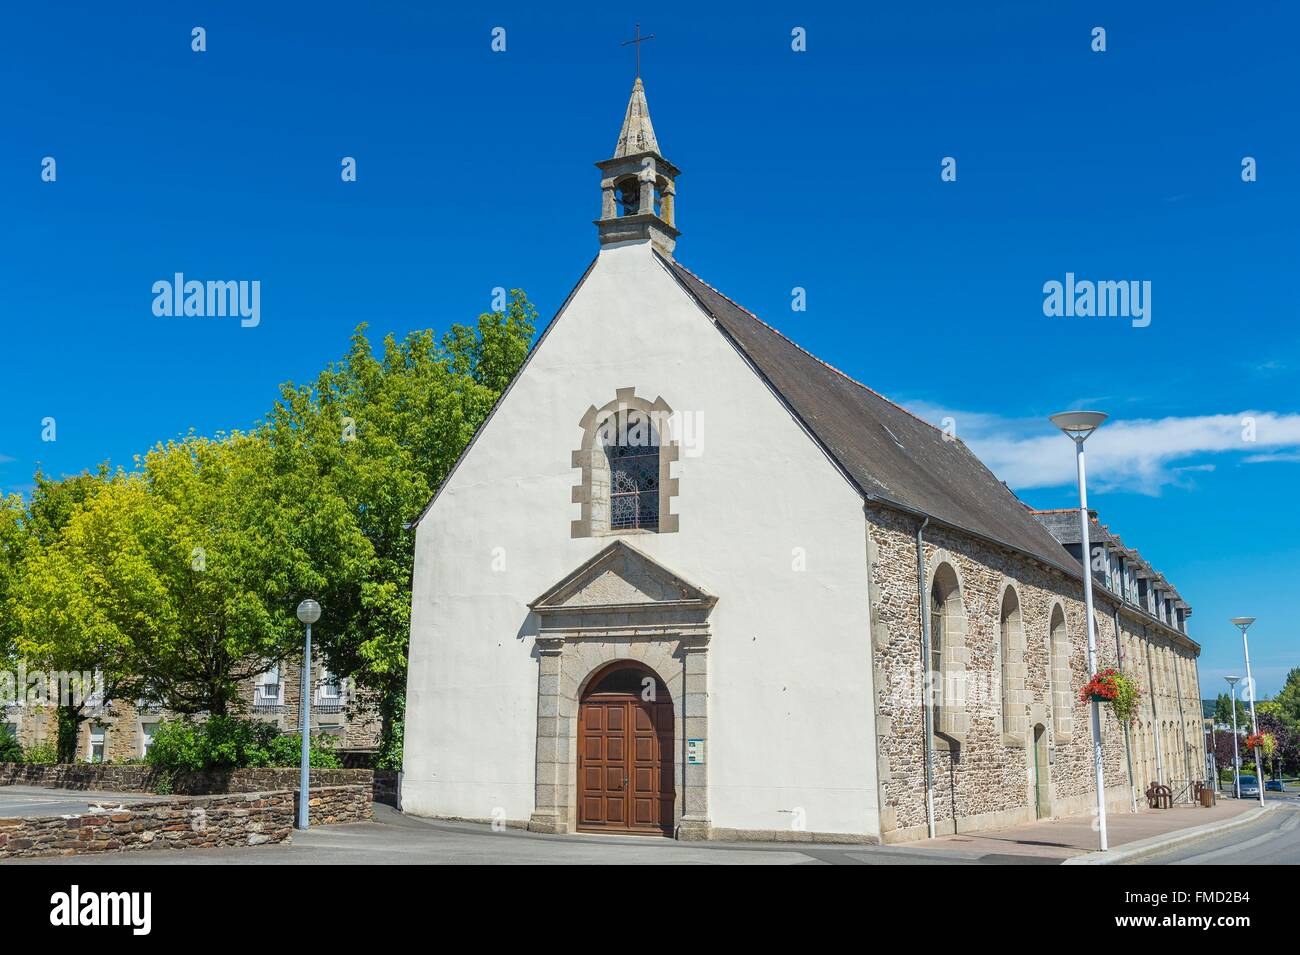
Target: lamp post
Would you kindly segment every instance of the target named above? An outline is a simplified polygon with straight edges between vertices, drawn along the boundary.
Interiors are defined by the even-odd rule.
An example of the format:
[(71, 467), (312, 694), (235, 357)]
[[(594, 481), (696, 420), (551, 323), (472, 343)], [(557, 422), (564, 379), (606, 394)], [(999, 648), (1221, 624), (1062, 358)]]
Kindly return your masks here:
[(1233, 739), (1234, 798), (1240, 798), (1240, 763), (1238, 751), (1238, 735), (1236, 715), (1236, 707), (1235, 686), (1241, 678), (1237, 676), (1226, 676), (1225, 680), (1230, 684), (1230, 707), (1232, 715)]
[(297, 617), (306, 627), (304, 653), (300, 685), (301, 707), (300, 729), (301, 735), (300, 790), (297, 827), (304, 830), (309, 827), (310, 735), (311, 657), (311, 626), (321, 617), (321, 607), (317, 601), (309, 598), (302, 601), (297, 608)]
[[(1255, 687), (1251, 673), (1247, 636), (1246, 631), (1256, 618), (1250, 617), (1234, 617), (1230, 622), (1241, 629), (1246, 670), (1246, 687), (1248, 691), (1252, 729), (1252, 734), (1259, 734), (1254, 701)], [(1255, 749), (1255, 757), (1260, 805), (1264, 805), (1264, 783), (1260, 750), (1258, 745)]]
[[(1089, 533), (1084, 451), (1084, 441), (1108, 418), (1105, 413), (1086, 411), (1057, 413), (1049, 419), (1075, 442), (1080, 514), (1082, 557), (1089, 665), (1090, 676), (1097, 673), (1096, 637), (1093, 604), (1090, 537)], [(1100, 704), (1094, 699), (1091, 705), (1091, 717), (1100, 851), (1107, 851), (1108, 843), (1101, 737)]]

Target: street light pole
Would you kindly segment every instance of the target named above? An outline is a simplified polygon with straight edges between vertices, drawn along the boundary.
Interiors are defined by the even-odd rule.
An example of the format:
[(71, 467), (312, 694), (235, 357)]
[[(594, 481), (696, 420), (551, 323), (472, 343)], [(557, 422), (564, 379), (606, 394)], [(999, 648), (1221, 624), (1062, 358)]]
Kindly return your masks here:
[[(1091, 553), (1086, 488), (1084, 442), (1106, 418), (1104, 413), (1079, 411), (1061, 413), (1051, 416), (1051, 421), (1075, 442), (1080, 519), (1088, 657), (1090, 677), (1098, 673), (1091, 568)], [(1091, 703), (1091, 718), (1100, 851), (1108, 851), (1108, 838), (1105, 799), (1100, 704), (1094, 699)]]
[(305, 830), (309, 827), (310, 742), (311, 656), (311, 625), (321, 617), (321, 606), (313, 599), (305, 599), (297, 607), (297, 617), (306, 627), (303, 663), (300, 683), (301, 713), (300, 723), (301, 739), (300, 784), (297, 828)]
[(1236, 706), (1235, 687), (1240, 678), (1239, 676), (1228, 676), (1224, 678), (1230, 684), (1230, 707), (1232, 715), (1233, 742), (1234, 798), (1240, 798), (1240, 763), (1238, 751), (1238, 733), (1236, 715)]
[[(1246, 631), (1256, 618), (1249, 617), (1232, 618), (1231, 622), (1240, 628), (1242, 636), (1246, 670), (1246, 684), (1248, 695), (1253, 735), (1258, 735), (1258, 725), (1256, 717), (1254, 698), (1256, 694), (1251, 672)], [(1264, 782), (1260, 750), (1258, 744), (1255, 748), (1255, 755), (1260, 805), (1264, 805)]]

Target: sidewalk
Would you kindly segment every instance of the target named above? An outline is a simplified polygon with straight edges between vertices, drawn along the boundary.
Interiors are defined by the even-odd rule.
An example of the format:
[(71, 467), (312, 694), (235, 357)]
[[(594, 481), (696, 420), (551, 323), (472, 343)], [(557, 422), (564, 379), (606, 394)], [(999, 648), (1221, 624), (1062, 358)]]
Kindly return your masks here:
[[(1093, 816), (1089, 814), (1046, 820), (1002, 830), (941, 836), (934, 839), (901, 844), (910, 849), (954, 850), (1065, 859), (1096, 851), (1098, 847), (1098, 835), (1093, 826)], [(1138, 812), (1110, 812), (1107, 816), (1110, 849), (1165, 835), (1183, 829), (1227, 822), (1249, 811), (1259, 809), (1259, 802), (1253, 799), (1239, 800), (1225, 798), (1210, 808), (1182, 805), (1166, 810), (1154, 810), (1140, 807)]]

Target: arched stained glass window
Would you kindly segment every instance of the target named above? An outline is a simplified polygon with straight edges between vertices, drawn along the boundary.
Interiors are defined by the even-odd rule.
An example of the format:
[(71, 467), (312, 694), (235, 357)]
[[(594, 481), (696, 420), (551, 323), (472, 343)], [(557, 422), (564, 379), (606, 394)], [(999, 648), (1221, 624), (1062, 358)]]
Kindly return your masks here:
[(621, 443), (607, 447), (610, 470), (610, 527), (614, 529), (657, 529), (659, 513), (659, 449), (657, 445), (642, 445)]

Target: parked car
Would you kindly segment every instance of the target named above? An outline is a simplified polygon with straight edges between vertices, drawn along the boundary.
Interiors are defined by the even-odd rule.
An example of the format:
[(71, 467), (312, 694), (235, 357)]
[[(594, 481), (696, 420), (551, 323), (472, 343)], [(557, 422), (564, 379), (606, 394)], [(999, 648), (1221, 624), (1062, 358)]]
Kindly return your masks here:
[(1258, 798), (1260, 794), (1259, 785), (1256, 776), (1243, 774), (1239, 778), (1239, 785), (1237, 794), (1237, 798)]
[(1266, 791), (1284, 792), (1285, 788), (1281, 779), (1272, 779), (1266, 781), (1265, 787)]

